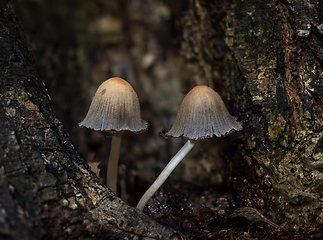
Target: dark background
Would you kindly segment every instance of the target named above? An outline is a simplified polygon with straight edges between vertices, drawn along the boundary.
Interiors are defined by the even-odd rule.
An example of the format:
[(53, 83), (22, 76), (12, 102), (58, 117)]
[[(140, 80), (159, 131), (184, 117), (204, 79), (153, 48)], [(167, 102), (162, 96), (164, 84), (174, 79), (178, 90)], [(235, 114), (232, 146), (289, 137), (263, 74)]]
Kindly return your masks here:
[[(214, 56), (219, 59), (219, 67), (210, 70), (204, 66), (197, 66), (205, 72), (201, 75), (194, 62), (190, 61), (191, 55), (181, 41), (190, 37), (182, 26), (188, 16), (188, 1), (134, 0), (105, 1), (101, 0), (90, 1), (84, 0), (48, 0), (44, 1), (26, 0), (15, 0), (14, 3), (18, 17), (22, 24), (37, 63), (41, 78), (45, 83), (59, 118), (63, 123), (79, 150), (95, 172), (99, 172), (97, 168), (98, 162), (105, 162), (109, 154), (111, 137), (107, 134), (77, 127), (77, 123), (84, 118), (97, 87), (108, 78), (116, 76), (121, 77), (128, 81), (136, 91), (140, 100), (143, 119), (148, 120), (149, 130), (141, 134), (124, 133), (122, 141), (119, 180), (120, 184), (119, 195), (130, 204), (134, 204), (184, 142), (184, 139), (160, 139), (158, 133), (171, 127), (182, 99), (191, 88), (198, 84), (206, 84), (223, 94), (220, 68), (225, 49), (223, 46)], [(202, 193), (206, 191), (214, 190), (224, 197), (228, 192), (229, 169), (223, 161), (228, 157), (228, 138), (219, 140), (215, 138), (201, 141), (177, 168), (170, 179), (174, 186), (184, 191)], [(231, 114), (236, 114), (229, 107)], [(195, 39), (192, 38), (193, 49)]]

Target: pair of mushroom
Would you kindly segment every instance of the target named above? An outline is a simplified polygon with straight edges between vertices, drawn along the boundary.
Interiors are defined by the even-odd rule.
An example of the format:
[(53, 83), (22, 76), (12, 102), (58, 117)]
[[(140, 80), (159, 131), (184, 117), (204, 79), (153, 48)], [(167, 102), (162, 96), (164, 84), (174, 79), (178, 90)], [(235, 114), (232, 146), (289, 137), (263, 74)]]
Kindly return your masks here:
[[(171, 160), (159, 176), (142, 197), (137, 206), (139, 210), (143, 209), (153, 195), (165, 181), (175, 168), (194, 146), (194, 142), (199, 139), (209, 138), (215, 136), (220, 137), (225, 136), (235, 130), (239, 131), (243, 128), (241, 122), (237, 122), (235, 117), (231, 116), (220, 96), (212, 89), (203, 85), (195, 87), (186, 95), (181, 104), (179, 109), (173, 127), (165, 134), (165, 137), (178, 137), (182, 136), (188, 140), (175, 156)], [(141, 119), (139, 100), (137, 95), (129, 83), (120, 78), (112, 78), (102, 83), (95, 94), (88, 112), (84, 120), (78, 125), (98, 130), (112, 132), (113, 136), (108, 166), (107, 186), (116, 193), (117, 174), (117, 170), (121, 137), (121, 131), (141, 132), (147, 129), (147, 123)]]

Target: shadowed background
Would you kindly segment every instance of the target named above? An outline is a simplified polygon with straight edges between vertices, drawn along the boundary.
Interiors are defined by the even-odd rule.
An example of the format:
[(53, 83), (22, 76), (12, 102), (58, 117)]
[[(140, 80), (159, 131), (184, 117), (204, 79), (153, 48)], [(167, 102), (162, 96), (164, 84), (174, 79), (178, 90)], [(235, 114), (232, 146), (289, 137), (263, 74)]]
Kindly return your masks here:
[[(153, 180), (183, 143), (184, 139), (173, 139), (165, 140), (158, 137), (158, 133), (171, 127), (181, 100), (194, 85), (205, 84), (216, 90), (223, 98), (231, 114), (244, 121), (244, 129), (225, 138), (217, 138), (201, 141), (178, 167), (168, 182), (185, 194), (192, 194), (194, 200), (202, 204), (202, 209), (194, 207), (185, 195), (179, 194), (173, 189), (165, 187), (150, 203), (150, 216), (156, 214), (153, 218), (171, 221), (178, 227), (178, 214), (184, 223), (197, 208), (197, 218), (190, 222), (207, 224), (210, 234), (221, 229), (216, 221), (223, 223), (223, 218), (242, 206), (257, 210), (276, 224), (304, 230), (305, 234), (321, 233), (323, 218), (322, 207), (323, 165), (322, 150), (323, 135), (322, 46), (323, 24), (322, 5), (321, 1), (254, 1), (234, 0), (231, 4), (220, 0), (213, 1), (195, 0), (173, 2), (169, 0), (94, 1), (16, 1), (16, 7), (41, 73), (41, 77), (46, 83), (59, 117), (65, 125), (77, 146), (94, 171), (98, 172), (97, 166), (106, 160), (109, 153), (111, 138), (103, 133), (78, 128), (76, 124), (84, 118), (96, 89), (105, 80), (114, 76), (125, 78), (137, 92), (141, 103), (143, 118), (149, 122), (149, 130), (141, 134), (124, 134), (120, 159), (119, 178), (121, 198), (134, 205)], [(184, 230), (196, 232), (189, 223)], [(269, 236), (262, 226), (258, 233)], [(212, 209), (210, 217), (201, 210)], [(249, 227), (240, 234), (250, 233)], [(209, 224), (216, 214), (215, 223)], [(205, 226), (197, 227), (204, 232)], [(274, 233), (269, 227), (268, 233)]]
[[(149, 130), (140, 134), (127, 133), (123, 135), (119, 165), (120, 194), (123, 199), (134, 205), (167, 163), (184, 142), (183, 138), (165, 140), (158, 137), (158, 133), (171, 127), (174, 121), (179, 106), (186, 93), (197, 84), (206, 84), (225, 96), (226, 92), (221, 83), (222, 63), (226, 49), (221, 32), (211, 28), (207, 36), (195, 35), (201, 26), (193, 25), (191, 19), (201, 13), (188, 11), (188, 1), (134, 0), (105, 1), (101, 0), (90, 1), (82, 0), (48, 0), (44, 1), (28, 0), (14, 0), (15, 8), (37, 62), (41, 77), (46, 85), (58, 115), (77, 146), (94, 171), (98, 173), (98, 163), (104, 164), (109, 155), (111, 136), (104, 133), (77, 127), (77, 123), (84, 119), (97, 87), (108, 78), (116, 76), (124, 78), (131, 84), (137, 93), (141, 104), (143, 119), (148, 120)], [(228, 138), (220, 139), (213, 138), (199, 143), (171, 176), (170, 181), (183, 191), (188, 188), (192, 191), (201, 192), (213, 189), (227, 192), (230, 166), (225, 166), (223, 160), (229, 156)], [(194, 47), (208, 43), (213, 41), (213, 52), (204, 52), (194, 51)], [(218, 12), (214, 21), (221, 21), (222, 14)], [(208, 60), (220, 63), (216, 66), (208, 64)], [(228, 105), (231, 115), (237, 115)], [(101, 172), (101, 177), (105, 177), (105, 172)], [(198, 64), (193, 59), (200, 59)]]

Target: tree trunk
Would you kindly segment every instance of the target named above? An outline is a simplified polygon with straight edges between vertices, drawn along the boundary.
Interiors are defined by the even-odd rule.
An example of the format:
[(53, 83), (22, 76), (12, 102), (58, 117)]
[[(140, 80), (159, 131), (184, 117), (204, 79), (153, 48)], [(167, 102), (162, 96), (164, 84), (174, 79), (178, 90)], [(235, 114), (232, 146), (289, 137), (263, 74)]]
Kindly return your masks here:
[(43, 82), (39, 78), (35, 64), (24, 35), (17, 21), (10, 2), (6, 0), (0, 2), (0, 21), (1, 25), (0, 34), (0, 67), (1, 71), (0, 90), (0, 213), (0, 238), (13, 239), (67, 239), (82, 238), (137, 239), (147, 236), (164, 239), (177, 239), (177, 234), (172, 230), (156, 223), (136, 209), (126, 205), (110, 191), (102, 185), (75, 148), (64, 128), (55, 115)]
[[(197, 0), (191, 0), (190, 5), (180, 23), (183, 31), (182, 52), (192, 70), (194, 84), (207, 84), (222, 95), (231, 113), (245, 122), (243, 133), (234, 133), (227, 163), (230, 183), (239, 206), (247, 206), (255, 208), (277, 224), (309, 230), (322, 222), (323, 164), (322, 154), (323, 142), (322, 124), (323, 112), (323, 87), (322, 80), (323, 46), (322, 3), (315, 1), (247, 1), (239, 0), (210, 2)], [(0, 45), (1, 49), (0, 64), (1, 73), (0, 88), (0, 236), (12, 239), (58, 238), (102, 238), (121, 239), (132, 237), (136, 239), (149, 235), (164, 239), (176, 238), (175, 232), (154, 222), (149, 218), (125, 204), (101, 184), (77, 151), (61, 123), (54, 114), (49, 97), (39, 76), (24, 36), (15, 18), (11, 5), (6, 0), (0, 2)]]
[(232, 185), (240, 205), (249, 206), (256, 208), (276, 223), (297, 228), (301, 226), (311, 228), (322, 221), (323, 165), (323, 124), (323, 75), (322, 71), (323, 55), (323, 38), (322, 5), (319, 1), (253, 1), (233, 0), (229, 6), (226, 2), (207, 3), (197, 0), (192, 0), (189, 11), (182, 22), (184, 40), (182, 44), (183, 51), (193, 67), (197, 81), (208, 83), (215, 79), (215, 89), (225, 95), (231, 113), (241, 118), (245, 123), (242, 139), (235, 141), (238, 149), (228, 162), (228, 167), (231, 171)]

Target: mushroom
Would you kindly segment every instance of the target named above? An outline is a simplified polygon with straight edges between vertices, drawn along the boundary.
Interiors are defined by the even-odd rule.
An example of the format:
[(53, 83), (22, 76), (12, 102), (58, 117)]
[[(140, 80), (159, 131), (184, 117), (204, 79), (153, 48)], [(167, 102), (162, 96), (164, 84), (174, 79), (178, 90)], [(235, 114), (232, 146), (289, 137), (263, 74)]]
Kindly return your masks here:
[(221, 137), (228, 135), (234, 130), (238, 131), (242, 130), (242, 123), (237, 121), (236, 117), (231, 116), (226, 107), (219, 94), (209, 87), (204, 85), (200, 85), (195, 87), (186, 95), (181, 104), (179, 109), (173, 126), (168, 132), (163, 135), (166, 137), (180, 137), (182, 136), (188, 140), (185, 144), (170, 161), (155, 181), (142, 197), (137, 205), (138, 210), (143, 210), (149, 200), (165, 181), (174, 169), (189, 152), (194, 146), (196, 140), (201, 139), (210, 138), (214, 135)]
[(142, 120), (141, 116), (139, 100), (137, 94), (128, 82), (118, 77), (114, 77), (107, 80), (100, 85), (94, 96), (87, 114), (84, 120), (77, 125), (97, 130), (105, 131), (113, 134), (110, 153), (107, 170), (107, 185), (115, 194), (117, 189), (117, 171), (121, 140), (122, 131), (129, 131), (137, 133), (147, 129), (147, 121)]

